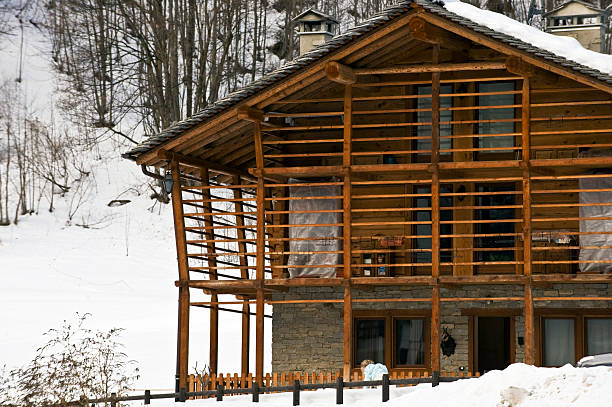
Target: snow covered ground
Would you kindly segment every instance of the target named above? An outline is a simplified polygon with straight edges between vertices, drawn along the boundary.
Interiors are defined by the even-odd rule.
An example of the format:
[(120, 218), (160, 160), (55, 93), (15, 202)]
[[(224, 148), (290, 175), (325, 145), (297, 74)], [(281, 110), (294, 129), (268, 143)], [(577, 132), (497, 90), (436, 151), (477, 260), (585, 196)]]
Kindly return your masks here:
[[(139, 362), (142, 377), (136, 388), (173, 389), (176, 347), (177, 290), (172, 282), (178, 278), (171, 208), (167, 204), (160, 209), (158, 204), (153, 212), (147, 210), (154, 204), (140, 184), (143, 180), (137, 165), (115, 158), (99, 163), (93, 176), (97, 177), (97, 189), (80, 210), (85, 219), (77, 217), (73, 223), (91, 223), (91, 228), (65, 225), (69, 203), (60, 199), (55, 213), (41, 211), (40, 215), (23, 217), (18, 226), (0, 227), (0, 352), (0, 367), (5, 364), (9, 368), (21, 365), (32, 358), (37, 347), (44, 343), (43, 331), (60, 326), (63, 319), (74, 319), (75, 312), (92, 314), (88, 326), (92, 328), (107, 329), (114, 327), (126, 328), (123, 338), (128, 356)], [(222, 312), (220, 320), (220, 370), (227, 372), (239, 372), (240, 356), (230, 350), (240, 346), (240, 315)], [(208, 311), (192, 307), (190, 367), (208, 362)], [(118, 197), (133, 201), (127, 205), (113, 208), (106, 206), (109, 201)], [(193, 293), (194, 300), (205, 299)]]
[[(391, 407), (408, 406), (413, 407), (438, 406), (471, 407), (598, 407), (609, 406), (612, 399), (612, 368), (603, 367), (579, 369), (569, 365), (559, 368), (538, 368), (522, 364), (515, 364), (502, 371), (492, 371), (479, 378), (462, 380), (452, 383), (444, 383), (433, 389), (429, 383), (413, 387), (390, 388), (390, 400), (383, 404), (381, 400), (381, 388), (344, 390), (344, 405), (355, 407), (387, 406)], [(300, 397), (300, 405), (311, 407), (335, 407), (335, 390), (327, 389), (313, 392), (301, 392)], [(260, 404), (274, 406), (289, 406), (292, 402), (292, 393), (260, 395)], [(223, 404), (234, 407), (246, 407), (254, 405), (250, 395), (225, 397)], [(190, 401), (185, 405), (194, 407), (220, 405), (213, 399)], [(159, 400), (152, 402), (152, 406), (173, 405), (173, 402)]]

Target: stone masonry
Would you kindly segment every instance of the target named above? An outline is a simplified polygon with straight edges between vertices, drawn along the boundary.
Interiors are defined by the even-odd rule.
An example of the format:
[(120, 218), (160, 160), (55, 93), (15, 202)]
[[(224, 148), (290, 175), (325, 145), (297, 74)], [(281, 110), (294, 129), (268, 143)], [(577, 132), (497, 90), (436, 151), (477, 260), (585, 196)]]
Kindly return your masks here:
[[(273, 308), (272, 331), (272, 372), (311, 371), (341, 371), (343, 364), (343, 303), (317, 304), (276, 304)], [(441, 307), (441, 327), (447, 329), (456, 342), (455, 352), (451, 357), (441, 355), (441, 371), (456, 372), (461, 368), (468, 368), (469, 347), (468, 342), (468, 326), (469, 316), (461, 314), (464, 309), (511, 309), (522, 308), (522, 303), (515, 301), (475, 301), (473, 302), (442, 302)], [(471, 285), (451, 289), (441, 288), (441, 297), (523, 297), (523, 287), (508, 285)], [(534, 287), (533, 297), (578, 296), (612, 296), (612, 285), (604, 284), (573, 285), (569, 284), (555, 284), (547, 288)], [(431, 288), (418, 287), (387, 287), (366, 291), (353, 290), (353, 298), (427, 298), (431, 296)], [(312, 299), (343, 299), (343, 288), (319, 287), (295, 288), (281, 294), (274, 294), (273, 300)], [(426, 310), (432, 308), (429, 302), (353, 302), (353, 310)], [(603, 301), (539, 301), (535, 303), (535, 308), (607, 308), (608, 304)], [(522, 314), (514, 317), (515, 329), (515, 362), (524, 361), (524, 346), (520, 346), (518, 338), (524, 336), (524, 319)]]

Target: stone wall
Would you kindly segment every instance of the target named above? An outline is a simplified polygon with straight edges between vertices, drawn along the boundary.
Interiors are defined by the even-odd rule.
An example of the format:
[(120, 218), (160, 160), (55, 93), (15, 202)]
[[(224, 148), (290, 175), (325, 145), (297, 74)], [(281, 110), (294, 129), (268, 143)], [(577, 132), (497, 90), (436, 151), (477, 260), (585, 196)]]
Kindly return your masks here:
[[(303, 371), (341, 371), (343, 364), (343, 303), (314, 304), (276, 304), (273, 308), (272, 333), (272, 368), (274, 372)], [(524, 318), (522, 314), (522, 303), (515, 301), (475, 301), (471, 302), (443, 302), (441, 306), (441, 327), (447, 329), (456, 342), (455, 353), (449, 357), (441, 355), (441, 371), (457, 371), (468, 368), (469, 359), (468, 327), (469, 321), (468, 310), (475, 312), (481, 309), (485, 312), (494, 309), (520, 309), (519, 315), (514, 317), (515, 335), (515, 362), (524, 361), (524, 346), (519, 345), (518, 337), (524, 337)], [(524, 297), (523, 286), (501, 285), (471, 285), (451, 289), (441, 288), (441, 297)], [(612, 287), (607, 284), (574, 285), (568, 284), (557, 284), (546, 288), (534, 288), (533, 297), (579, 296), (612, 296)], [(431, 288), (417, 287), (380, 287), (370, 291), (353, 290), (353, 298), (431, 298)], [(310, 288), (294, 288), (282, 294), (274, 294), (273, 300), (310, 299), (343, 299), (343, 288), (314, 287)], [(353, 302), (353, 310), (429, 310), (432, 305), (428, 302)], [(608, 303), (604, 301), (538, 301), (535, 308), (608, 308)]]

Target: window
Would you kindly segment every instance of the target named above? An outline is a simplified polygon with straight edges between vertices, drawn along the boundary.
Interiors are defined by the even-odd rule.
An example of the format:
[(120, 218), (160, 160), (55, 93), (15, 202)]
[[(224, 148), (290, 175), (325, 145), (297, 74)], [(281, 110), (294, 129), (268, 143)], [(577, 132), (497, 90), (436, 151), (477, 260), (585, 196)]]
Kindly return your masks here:
[(389, 310), (387, 311), (356, 311), (356, 317), (354, 321), (354, 367), (358, 367), (362, 361), (367, 359), (384, 364), (390, 368), (425, 368), (429, 362), (429, 316), (428, 311), (417, 311)]
[(557, 366), (561, 366), (566, 364), (575, 362), (575, 320), (572, 318), (544, 318), (544, 346), (543, 365), (548, 367)]
[[(511, 107), (496, 108), (495, 106), (510, 106), (515, 105), (514, 94), (491, 94), (478, 96), (478, 106), (483, 107), (489, 107), (493, 106), (495, 108), (481, 109), (478, 110), (478, 120), (483, 122), (479, 122), (477, 128), (478, 134), (484, 134), (489, 135), (513, 133), (515, 128), (514, 120), (515, 118), (515, 109)], [(507, 136), (495, 136), (481, 137), (477, 138), (478, 148), (490, 148), (515, 147), (514, 136), (509, 135)], [(478, 93), (486, 93), (514, 91), (514, 82), (509, 82), (491, 82), (478, 84)], [(510, 152), (514, 150), (486, 150), (482, 153), (491, 153)]]
[[(487, 249), (510, 248), (514, 247), (514, 236), (510, 235), (515, 232), (514, 227), (514, 223), (510, 222), (483, 222), (476, 225), (477, 234), (496, 235), (496, 236), (475, 237), (475, 247)], [(493, 220), (514, 219), (514, 208), (507, 208), (507, 206), (514, 205), (515, 195), (510, 194), (488, 195), (476, 195), (476, 206), (482, 206), (486, 209), (475, 209), (475, 219), (480, 221), (485, 220)], [(497, 261), (514, 261), (514, 250), (475, 251), (476, 261), (480, 262)], [(489, 184), (487, 185), (478, 185), (476, 189), (478, 193), (509, 191), (514, 191), (514, 184)], [(494, 208), (499, 205), (501, 208)]]
[(539, 336), (541, 355), (540, 363), (544, 366), (561, 366), (568, 363), (573, 364), (585, 356), (607, 353), (612, 353), (612, 310), (602, 309), (575, 308), (577, 309), (548, 309), (537, 312), (540, 319), (536, 330), (541, 329)]
[(356, 360), (360, 362), (367, 359), (372, 360), (378, 363), (385, 363), (385, 319), (357, 319), (355, 325), (356, 336), (355, 336)]
[[(452, 119), (452, 110), (441, 110), (440, 113), (440, 128), (440, 149), (448, 149), (452, 148), (452, 139), (448, 138), (444, 138), (444, 136), (450, 136), (452, 132), (452, 125), (449, 123)], [(417, 122), (422, 123), (430, 123), (432, 120), (432, 101), (431, 97), (421, 97), (417, 99)], [(416, 146), (416, 150), (427, 150), (431, 150), (431, 137), (432, 125), (419, 125), (417, 128), (417, 136), (422, 138), (417, 139)], [(452, 97), (440, 97), (440, 109), (452, 107)], [(432, 91), (431, 86), (418, 86), (417, 91), (418, 95), (431, 95)], [(452, 86), (443, 84), (440, 88), (440, 94), (448, 94), (452, 93)], [(451, 154), (448, 152), (441, 152), (441, 154)], [(426, 111), (419, 111), (424, 108)], [(432, 154), (428, 151), (427, 155)]]
[(612, 318), (586, 318), (586, 327), (587, 355), (594, 355), (612, 352)]
[(422, 319), (395, 319), (395, 365), (425, 365), (425, 337), (424, 333), (425, 321)]
[[(432, 227), (430, 222), (429, 224), (418, 224), (414, 226), (415, 235), (423, 235), (428, 237), (414, 239), (414, 249), (432, 249), (431, 241)], [(420, 221), (431, 222), (431, 197), (427, 196), (415, 197), (414, 204), (415, 208), (425, 208), (427, 209), (415, 211), (415, 221)], [(431, 263), (432, 259), (431, 251), (414, 252), (414, 261), (417, 263)], [(448, 262), (452, 261), (452, 252), (449, 250), (440, 250), (440, 262)], [(453, 203), (452, 197), (448, 196), (440, 196), (440, 207), (451, 207)], [(452, 249), (452, 238), (440, 238), (440, 249)], [(452, 210), (440, 210), (440, 221), (448, 221), (452, 220)], [(440, 235), (446, 235), (452, 234), (452, 224), (440, 224)], [(430, 186), (424, 186), (414, 188), (415, 194), (430, 194), (431, 190)], [(449, 187), (441, 186), (440, 193), (449, 193), (453, 191)]]

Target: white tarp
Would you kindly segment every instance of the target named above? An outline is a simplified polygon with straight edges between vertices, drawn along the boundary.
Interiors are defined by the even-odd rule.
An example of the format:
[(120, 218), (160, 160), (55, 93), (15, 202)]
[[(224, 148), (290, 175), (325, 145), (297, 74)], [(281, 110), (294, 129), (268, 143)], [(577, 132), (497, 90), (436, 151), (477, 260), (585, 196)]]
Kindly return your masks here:
[[(290, 252), (325, 252), (341, 250), (341, 241), (333, 238), (341, 236), (341, 226), (297, 226), (289, 228), (289, 238), (309, 239), (316, 238), (312, 240), (290, 240)], [(334, 224), (340, 223), (340, 214), (336, 212), (317, 213), (289, 213), (289, 225)], [(291, 199), (289, 203), (289, 211), (334, 210), (341, 208), (341, 199)], [(320, 253), (312, 254), (290, 254), (288, 258), (288, 265), (339, 265), (339, 254)], [(321, 196), (340, 196), (341, 191), (339, 186), (324, 186), (302, 187), (289, 187), (290, 198), (299, 197), (307, 198)], [(298, 267), (289, 269), (290, 277), (336, 277), (336, 267)], [(297, 180), (290, 180), (290, 183), (302, 182)]]
[[(580, 189), (585, 191), (581, 191), (579, 195), (581, 204), (608, 203), (612, 203), (612, 177), (601, 178), (597, 177), (595, 178), (584, 178), (580, 179), (579, 184)], [(612, 249), (601, 248), (603, 249), (581, 249), (579, 257), (580, 262), (580, 271), (585, 272), (612, 272), (612, 264), (600, 263), (581, 263), (584, 261), (591, 261), (612, 260)], [(580, 232), (612, 232), (612, 220), (600, 219), (580, 220)], [(600, 205), (590, 205), (588, 206), (580, 206), (579, 215), (582, 218), (586, 217), (591, 218), (612, 218), (612, 206)], [(612, 246), (612, 235), (608, 234), (594, 234), (580, 234), (580, 246)], [(594, 189), (608, 189), (608, 191), (587, 191)]]

